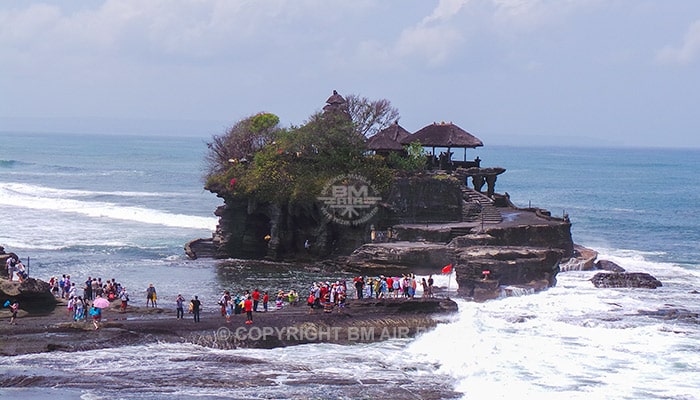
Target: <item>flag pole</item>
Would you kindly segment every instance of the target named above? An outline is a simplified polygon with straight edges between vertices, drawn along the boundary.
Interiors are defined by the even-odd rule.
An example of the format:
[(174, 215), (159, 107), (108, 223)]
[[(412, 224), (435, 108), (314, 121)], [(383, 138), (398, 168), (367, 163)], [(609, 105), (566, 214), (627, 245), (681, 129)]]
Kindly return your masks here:
[(450, 298), (450, 293), (449, 295), (450, 290), (450, 286), (452, 273), (452, 269), (451, 269), (449, 274), (448, 275), (447, 296), (448, 301)]

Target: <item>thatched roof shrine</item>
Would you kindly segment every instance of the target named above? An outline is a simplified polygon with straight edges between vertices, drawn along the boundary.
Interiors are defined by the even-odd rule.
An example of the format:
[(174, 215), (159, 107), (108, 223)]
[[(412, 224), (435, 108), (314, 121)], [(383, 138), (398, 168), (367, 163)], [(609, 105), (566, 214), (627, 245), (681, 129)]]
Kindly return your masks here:
[(409, 144), (416, 141), (420, 142), (425, 147), (469, 148), (474, 148), (483, 146), (483, 142), (479, 139), (452, 123), (441, 122), (428, 125), (401, 141), (402, 144)]
[(329, 112), (338, 111), (347, 112), (346, 107), (346, 100), (335, 90), (333, 90), (333, 94), (326, 100), (326, 104), (323, 108), (324, 111)]
[(367, 140), (367, 147), (369, 150), (380, 151), (402, 151), (403, 149), (402, 140), (410, 136), (410, 133), (398, 124), (398, 121), (396, 121), (388, 127), (382, 130)]

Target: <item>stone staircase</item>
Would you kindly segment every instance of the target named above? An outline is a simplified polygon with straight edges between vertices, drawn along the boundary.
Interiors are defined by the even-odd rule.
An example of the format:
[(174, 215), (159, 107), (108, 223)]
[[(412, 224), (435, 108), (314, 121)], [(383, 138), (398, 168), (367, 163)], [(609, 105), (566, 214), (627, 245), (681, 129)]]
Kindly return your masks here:
[(462, 221), (467, 222), (481, 222), (483, 217), (483, 224), (496, 224), (502, 222), (502, 217), (498, 209), (493, 205), (493, 200), (481, 193), (467, 187), (463, 187), (462, 190), (463, 205), (462, 210)]
[(191, 259), (206, 258), (215, 258), (217, 250), (217, 248), (212, 239), (196, 239), (189, 242), (185, 245), (185, 252), (187, 256)]

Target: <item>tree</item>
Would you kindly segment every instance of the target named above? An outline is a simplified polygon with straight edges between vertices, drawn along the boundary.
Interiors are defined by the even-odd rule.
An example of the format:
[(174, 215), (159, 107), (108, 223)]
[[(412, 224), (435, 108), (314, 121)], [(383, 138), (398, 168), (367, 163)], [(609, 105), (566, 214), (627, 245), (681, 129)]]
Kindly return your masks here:
[(222, 135), (213, 137), (211, 142), (207, 143), (209, 150), (205, 157), (205, 162), (207, 163), (208, 177), (223, 173), (229, 168), (230, 164), (252, 159), (255, 153), (273, 141), (276, 134), (280, 131), (279, 125), (279, 117), (270, 113), (259, 113), (241, 120), (234, 125)]
[(359, 97), (358, 95), (350, 94), (346, 98), (349, 113), (357, 131), (362, 135), (366, 137), (371, 137), (384, 128), (388, 126), (399, 118), (399, 113), (397, 109), (391, 106), (391, 102), (385, 99), (377, 100), (370, 100), (365, 97)]

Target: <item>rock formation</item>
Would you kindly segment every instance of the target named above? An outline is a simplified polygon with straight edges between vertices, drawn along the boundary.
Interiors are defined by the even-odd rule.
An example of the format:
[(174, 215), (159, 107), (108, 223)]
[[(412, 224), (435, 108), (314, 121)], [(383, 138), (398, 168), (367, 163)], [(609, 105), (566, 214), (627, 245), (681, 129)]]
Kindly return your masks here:
[(625, 272), (625, 269), (613, 262), (608, 260), (598, 260), (595, 264), (595, 268), (601, 270), (605, 270), (607, 271), (620, 273), (621, 272)]
[[(239, 198), (224, 198), (225, 204), (216, 211), (221, 220), (210, 249), (203, 249), (201, 241), (191, 242), (190, 248), (199, 248), (218, 257), (289, 259), (306, 257), (310, 259), (347, 257), (347, 264), (354, 269), (378, 269), (430, 274), (439, 273), (441, 266), (454, 263), (461, 294), (474, 299), (484, 300), (517, 291), (519, 287), (525, 290), (537, 291), (555, 285), (561, 259), (570, 259), (575, 253), (568, 218), (554, 218), (545, 210), (535, 208), (521, 209), (514, 206), (507, 195), (487, 196), (468, 188), (452, 175), (438, 173), (396, 178), (390, 192), (378, 206), (378, 213), (363, 225), (357, 226), (336, 224), (326, 219), (316, 205), (286, 205), (258, 204)], [(487, 280), (482, 279), (482, 271), (488, 269), (492, 273)], [(303, 243), (310, 239), (311, 251), (305, 252)]]
[(517, 293), (521, 288), (527, 292), (535, 292), (555, 285), (563, 250), (531, 247), (482, 246), (476, 246), (457, 250), (455, 266), (456, 278), (459, 285), (459, 293), (477, 301), (492, 299)]
[(641, 288), (654, 289), (663, 285), (658, 279), (647, 273), (630, 273), (626, 272), (620, 273), (615, 272), (611, 273), (606, 272), (602, 272), (596, 274), (591, 280), (595, 287), (600, 288)]
[(18, 300), (21, 309), (30, 313), (44, 313), (53, 310), (56, 304), (56, 300), (50, 291), (49, 283), (29, 277), (22, 282), (0, 279), (0, 303), (4, 304), (8, 300)]

